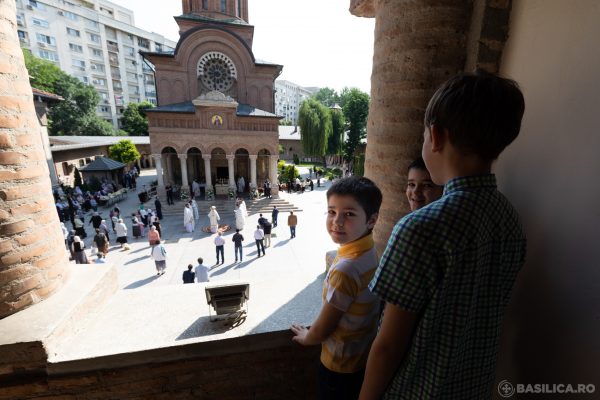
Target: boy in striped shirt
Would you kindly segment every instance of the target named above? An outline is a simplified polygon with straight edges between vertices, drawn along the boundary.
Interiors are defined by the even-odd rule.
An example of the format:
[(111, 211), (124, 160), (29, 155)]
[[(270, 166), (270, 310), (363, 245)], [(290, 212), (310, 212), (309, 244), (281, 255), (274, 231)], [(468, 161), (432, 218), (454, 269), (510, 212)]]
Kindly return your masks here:
[(374, 274), (378, 263), (372, 236), (372, 230), (377, 220), (382, 198), (381, 192), (373, 182), (367, 178), (349, 177), (338, 181), (327, 190), (328, 210), (326, 226), (331, 239), (341, 246), (324, 282), (323, 291), (323, 306), (317, 319), (310, 328), (292, 324), (291, 329), (295, 335), (293, 340), (303, 345), (322, 345), (318, 378), (319, 384), (318, 389), (319, 399), (357, 399), (362, 384), (366, 362), (371, 343), (375, 335), (380, 306), (379, 300), (368, 290), (368, 284)]

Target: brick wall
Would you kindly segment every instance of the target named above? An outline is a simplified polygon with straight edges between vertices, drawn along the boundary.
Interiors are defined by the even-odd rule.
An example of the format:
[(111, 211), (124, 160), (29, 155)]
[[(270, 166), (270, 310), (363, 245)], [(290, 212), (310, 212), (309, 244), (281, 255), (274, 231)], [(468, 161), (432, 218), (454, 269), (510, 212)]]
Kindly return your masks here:
[(0, 2), (0, 319), (50, 296), (60, 286), (66, 274), (67, 259), (57, 215), (53, 205), (48, 168), (40, 134), (40, 126), (36, 116), (32, 93), (17, 36), (15, 18), (16, 12), (14, 0)]
[[(0, 400), (41, 399), (89, 400), (96, 399), (184, 399), (193, 398), (210, 400), (245, 399), (315, 399), (317, 363), (320, 347), (302, 347), (291, 342), (291, 332), (274, 332), (215, 342), (191, 344), (175, 350), (162, 349), (126, 355), (118, 355), (85, 361), (66, 368), (87, 370), (91, 365), (97, 368), (82, 372), (12, 376), (0, 378)], [(137, 365), (119, 368), (105, 368), (113, 362), (138, 363)], [(184, 355), (177, 360), (159, 361), (175, 353)], [(206, 356), (193, 356), (199, 352), (205, 352), (211, 354)]]

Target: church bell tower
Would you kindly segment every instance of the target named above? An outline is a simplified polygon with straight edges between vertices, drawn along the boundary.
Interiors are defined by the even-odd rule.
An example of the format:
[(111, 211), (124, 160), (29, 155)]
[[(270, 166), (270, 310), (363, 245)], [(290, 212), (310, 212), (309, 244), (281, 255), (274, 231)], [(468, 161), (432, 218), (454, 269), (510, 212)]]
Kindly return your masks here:
[(182, 0), (182, 4), (183, 14), (193, 14), (215, 20), (226, 20), (239, 19), (248, 23), (248, 0)]

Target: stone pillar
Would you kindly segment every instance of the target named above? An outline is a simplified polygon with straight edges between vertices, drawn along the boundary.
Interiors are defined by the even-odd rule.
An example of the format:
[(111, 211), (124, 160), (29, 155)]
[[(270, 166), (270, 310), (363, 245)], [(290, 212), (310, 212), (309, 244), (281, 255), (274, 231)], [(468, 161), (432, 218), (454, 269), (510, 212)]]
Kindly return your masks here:
[(68, 258), (53, 199), (48, 167), (40, 134), (40, 127), (35, 111), (28, 72), (25, 67), (16, 28), (16, 10), (14, 1), (3, 1), (0, 6), (0, 32), (2, 50), (0, 54), (0, 147), (0, 232), (0, 319), (45, 299), (62, 286), (68, 275)]
[(279, 157), (275, 155), (270, 155), (270, 159), (269, 178), (271, 182), (271, 191), (272, 195), (278, 195), (277, 163)]
[(187, 171), (187, 155), (185, 154), (178, 154), (178, 155), (180, 162), (182, 178), (182, 187), (185, 188), (189, 188), (189, 185)]
[(256, 164), (258, 155), (249, 155), (251, 171), (250, 173), (251, 185), (255, 187), (257, 187), (257, 171)]
[(211, 155), (204, 155), (203, 153), (202, 157), (204, 161), (205, 178), (205, 182), (208, 189), (208, 187), (212, 187), (211, 174), (211, 164), (210, 166)]
[(165, 154), (167, 169), (167, 176), (168, 180), (172, 186), (175, 182), (174, 183), (173, 163), (173, 155), (170, 153), (166, 154)]
[[(469, 31), (471, 2), (416, 2), (408, 0), (387, 1), (365, 0), (351, 0), (350, 10), (353, 15), (376, 18), (370, 106), (367, 125), (368, 144), (366, 150), (365, 175), (377, 183), (383, 194), (383, 202), (374, 234), (376, 244), (379, 254), (383, 251), (393, 227), (397, 220), (410, 211), (404, 191), (407, 182), (406, 169), (410, 162), (420, 155), (423, 137), (423, 123), (424, 111), (432, 94), (442, 82), (464, 69), (466, 58), (466, 43)], [(415, 18), (419, 20), (419, 24), (414, 24)]]
[(228, 167), (229, 183), (228, 181), (229, 187), (235, 188), (236, 184), (235, 185), (234, 166), (235, 155), (233, 154), (228, 154), (230, 155), (226, 155), (226, 157), (228, 161)]
[(161, 155), (159, 154), (153, 154), (152, 157), (154, 160), (156, 167), (156, 171), (158, 186), (159, 189), (164, 189), (164, 184), (163, 173)]

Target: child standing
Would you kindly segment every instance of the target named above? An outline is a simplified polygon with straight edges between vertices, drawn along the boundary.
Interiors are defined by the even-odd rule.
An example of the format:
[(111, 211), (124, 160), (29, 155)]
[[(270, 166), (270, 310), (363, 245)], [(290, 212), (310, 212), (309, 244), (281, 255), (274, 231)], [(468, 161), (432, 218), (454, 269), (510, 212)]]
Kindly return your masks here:
[(329, 270), (323, 286), (323, 305), (319, 316), (310, 329), (297, 325), (292, 325), (291, 329), (295, 335), (293, 340), (303, 345), (311, 345), (322, 344), (320, 363), (318, 374), (319, 384), (318, 391), (320, 399), (357, 399), (363, 379), (365, 366), (370, 345), (375, 335), (380, 302), (368, 289), (367, 285), (377, 268), (377, 258), (371, 232), (377, 220), (382, 198), (382, 194), (375, 184), (367, 178), (350, 177), (339, 180), (327, 190), (328, 210), (326, 228), (333, 241), (341, 246)]
[(515, 82), (487, 74), (458, 75), (441, 86), (431, 99), (425, 113), (425, 128), (422, 155), (434, 183), (445, 186), (442, 198), (402, 218), (394, 228), (376, 273), (369, 288), (386, 302), (380, 329), (370, 352), (360, 399), (392, 398), (397, 399), (480, 399), (492, 397), (497, 350), (502, 319), (518, 272), (524, 263), (526, 241), (517, 213), (505, 197), (497, 190), (495, 177), (491, 172), (491, 164), (518, 135), (524, 110), (524, 97)]

